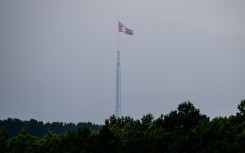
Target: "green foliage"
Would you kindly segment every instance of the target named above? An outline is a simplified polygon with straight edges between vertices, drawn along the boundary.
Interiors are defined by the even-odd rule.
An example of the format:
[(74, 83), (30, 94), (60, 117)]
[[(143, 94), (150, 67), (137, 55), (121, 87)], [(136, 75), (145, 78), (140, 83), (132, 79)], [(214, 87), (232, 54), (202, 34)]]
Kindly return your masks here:
[(28, 133), (32, 135), (40, 138), (47, 134), (48, 134), (49, 131), (51, 131), (56, 134), (59, 135), (65, 134), (65, 132), (70, 131), (75, 131), (79, 130), (77, 129), (88, 128), (94, 131), (99, 131), (101, 127), (101, 125), (92, 124), (91, 122), (74, 124), (75, 123), (68, 123), (56, 122), (43, 124), (45, 123), (38, 121), (34, 119), (30, 119), (30, 121), (22, 121), (18, 119), (13, 119), (9, 118), (6, 120), (0, 121), (0, 130), (2, 129), (6, 130), (7, 133), (9, 137), (12, 137), (18, 135), (19, 132), (23, 129), (25, 129)]
[(9, 139), (8, 144), (9, 148), (8, 146), (7, 152), (13, 153), (17, 153), (21, 152), (30, 153), (40, 152), (40, 146), (38, 138), (30, 135), (24, 130), (23, 130), (15, 137), (13, 137)]
[(240, 111), (240, 115), (241, 113), (244, 117), (245, 115), (245, 99), (243, 100), (241, 100), (241, 102), (238, 106), (238, 110)]
[(7, 151), (7, 148), (8, 136), (5, 130), (1, 130), (0, 133), (0, 152), (3, 153)]
[[(39, 129), (38, 125), (42, 126), (44, 123), (32, 120), (27, 124), (17, 120), (10, 120), (14, 125), (19, 124), (24, 124), (26, 128), (31, 127), (30, 133), (25, 130), (19, 132), (17, 136), (11, 137), (9, 138), (5, 130), (0, 130), (0, 153), (17, 153), (21, 152), (30, 153), (57, 153), (55, 152), (64, 153), (136, 153), (134, 152), (148, 153), (228, 153), (232, 152), (243, 153), (245, 152), (245, 116), (244, 111), (245, 103), (243, 99), (238, 106), (239, 111), (236, 115), (232, 115), (228, 117), (217, 117), (211, 120), (205, 115), (201, 114), (199, 109), (195, 108), (193, 104), (188, 101), (180, 104), (177, 109), (166, 115), (162, 115), (158, 118), (154, 119), (153, 114), (146, 114), (139, 121), (129, 117), (125, 117), (117, 118), (113, 116), (106, 120), (105, 123), (99, 131), (95, 131), (88, 127), (80, 128), (76, 130), (77, 125), (73, 124), (74, 123), (65, 124), (57, 122), (46, 124), (46, 126), (54, 132), (48, 132), (44, 137), (40, 138), (32, 136), (31, 132), (36, 132), (32, 129)], [(64, 132), (62, 127), (66, 126), (68, 131)], [(11, 126), (9, 123), (7, 126)]]

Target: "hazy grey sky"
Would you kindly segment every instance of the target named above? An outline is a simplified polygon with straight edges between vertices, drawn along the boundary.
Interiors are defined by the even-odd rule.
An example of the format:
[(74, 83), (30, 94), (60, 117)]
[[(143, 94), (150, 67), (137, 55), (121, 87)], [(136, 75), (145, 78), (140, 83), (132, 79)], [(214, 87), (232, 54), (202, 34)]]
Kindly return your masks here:
[(33, 118), (45, 121), (54, 121), (77, 122), (90, 121), (96, 123), (101, 123), (115, 112), (115, 88), (116, 60), (118, 25), (117, 18), (126, 26), (134, 31), (135, 35), (131, 37), (120, 32), (120, 45), (122, 69), (122, 114), (137, 118), (142, 118), (143, 114), (150, 113), (157, 117), (161, 114), (166, 114), (176, 109), (179, 103), (189, 100), (205, 114), (211, 117), (230, 115), (235, 113), (240, 100), (245, 98), (245, 0), (239, 0), (176, 0), (172, 1), (158, 0), (126, 0), (122, 1), (116, 0), (72, 0), (68, 1), (54, 0), (42, 0), (38, 1), (28, 0), (0, 0), (0, 119), (11, 117), (23, 119)]

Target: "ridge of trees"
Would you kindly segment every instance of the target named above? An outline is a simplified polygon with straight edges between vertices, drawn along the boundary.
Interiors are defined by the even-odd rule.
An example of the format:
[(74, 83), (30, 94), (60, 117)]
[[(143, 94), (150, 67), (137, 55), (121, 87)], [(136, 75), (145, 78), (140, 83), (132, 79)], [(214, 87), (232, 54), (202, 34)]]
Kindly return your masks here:
[(15, 119), (9, 118), (5, 120), (0, 120), (0, 129), (2, 129), (6, 130), (9, 137), (17, 136), (20, 131), (24, 129), (25, 130), (30, 134), (32, 135), (40, 138), (47, 134), (48, 134), (49, 131), (55, 134), (60, 135), (64, 134), (65, 132), (72, 131), (77, 131), (78, 129), (87, 128), (88, 128), (93, 131), (99, 131), (102, 126), (97, 124), (93, 124), (90, 122), (80, 122), (76, 124), (75, 123), (71, 123), (55, 122), (49, 123), (49, 122), (44, 124), (42, 121), (38, 121), (34, 119), (30, 119), (29, 121), (23, 121), (19, 119)]
[(99, 131), (93, 131), (89, 128), (85, 127), (76, 131), (66, 132), (65, 134), (59, 135), (50, 132), (41, 138), (33, 136), (25, 130), (20, 131), (18, 135), (10, 138), (5, 130), (0, 130), (0, 152), (3, 153), (7, 152), (10, 153), (21, 152), (30, 153), (42, 153), (40, 152), (54, 153), (58, 152), (65, 153), (131, 153), (139, 152), (144, 153), (220, 153), (218, 152), (227, 153), (235, 152), (238, 153), (245, 153), (245, 100), (242, 100), (238, 107), (239, 112), (228, 117), (216, 117), (211, 120), (205, 115), (200, 113), (199, 109), (195, 108), (190, 101), (179, 104), (178, 108), (166, 115), (162, 115), (154, 120), (153, 114), (146, 114), (140, 119), (136, 120), (130, 117), (125, 117), (117, 118), (113, 116), (105, 120), (105, 123)]

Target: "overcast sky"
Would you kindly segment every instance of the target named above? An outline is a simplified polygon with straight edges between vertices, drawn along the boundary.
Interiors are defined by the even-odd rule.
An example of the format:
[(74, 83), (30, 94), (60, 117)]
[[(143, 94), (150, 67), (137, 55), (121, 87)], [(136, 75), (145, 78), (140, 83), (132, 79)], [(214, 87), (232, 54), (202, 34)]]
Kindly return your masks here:
[(168, 0), (133, 0), (71, 0), (67, 1), (57, 0), (0, 0), (0, 119), (5, 119), (9, 117), (27, 120), (31, 118), (44, 121), (83, 122), (103, 123), (105, 119), (115, 113), (116, 65), (116, 60), (118, 28), (118, 17), (125, 26), (133, 30), (135, 35), (131, 36), (120, 33), (120, 45), (122, 73), (122, 114), (136, 118), (141, 118), (144, 114), (151, 113), (156, 117), (167, 114), (171, 111), (176, 109), (181, 102), (190, 101), (205, 114), (211, 117), (220, 116), (228, 116), (237, 113), (237, 106), (245, 96), (245, 0), (239, 0)]

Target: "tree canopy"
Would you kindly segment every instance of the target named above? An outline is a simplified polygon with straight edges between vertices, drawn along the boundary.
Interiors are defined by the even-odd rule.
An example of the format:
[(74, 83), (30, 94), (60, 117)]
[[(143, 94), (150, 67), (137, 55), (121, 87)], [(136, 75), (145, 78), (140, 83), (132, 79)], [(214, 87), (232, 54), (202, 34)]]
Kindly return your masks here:
[(42, 121), (38, 121), (34, 119), (30, 119), (29, 121), (23, 121), (19, 119), (13, 119), (9, 118), (5, 120), (0, 120), (0, 129), (5, 129), (9, 137), (12, 137), (18, 135), (19, 132), (24, 129), (25, 130), (30, 134), (32, 135), (40, 138), (47, 134), (50, 131), (54, 133), (54, 134), (61, 135), (66, 133), (64, 132), (72, 131), (76, 131), (83, 128), (88, 128), (92, 130), (93, 131), (99, 131), (99, 130), (101, 127), (102, 126), (97, 124), (93, 124), (90, 122), (84, 123), (86, 122), (81, 122), (76, 124), (74, 123), (69, 123), (57, 122), (49, 123), (49, 122), (44, 124)]
[[(41, 137), (34, 136), (31, 132), (35, 133), (35, 129), (42, 127), (43, 123), (38, 122), (34, 120), (30, 120), (26, 126), (22, 126), (17, 128), (18, 129), (25, 127), (26, 130), (20, 130), (16, 136), (9, 137), (9, 133), (4, 128), (0, 132), (0, 153), (6, 153), (24, 152), (27, 153), (42, 153), (40, 152), (54, 153), (58, 152), (65, 153), (133, 153), (137, 152), (146, 153), (220, 153), (218, 152), (227, 153), (233, 152), (240, 153), (245, 153), (245, 100), (242, 100), (238, 107), (239, 112), (235, 115), (232, 115), (228, 117), (216, 117), (210, 120), (210, 118), (203, 114), (201, 114), (199, 109), (195, 108), (191, 102), (184, 102), (178, 105), (177, 109), (170, 112), (171, 113), (156, 118), (151, 114), (146, 114), (140, 119), (134, 119), (130, 117), (125, 117), (117, 118), (113, 116), (105, 120), (105, 124), (98, 129), (100, 130), (94, 130), (88, 126), (84, 126), (76, 130), (73, 129), (79, 125), (71, 124), (54, 123), (45, 125), (49, 127), (49, 129), (53, 129)], [(54, 130), (64, 126), (67, 126), (67, 131), (60, 133)], [(14, 119), (8, 125), (12, 124), (14, 125), (23, 123), (24, 122)]]

